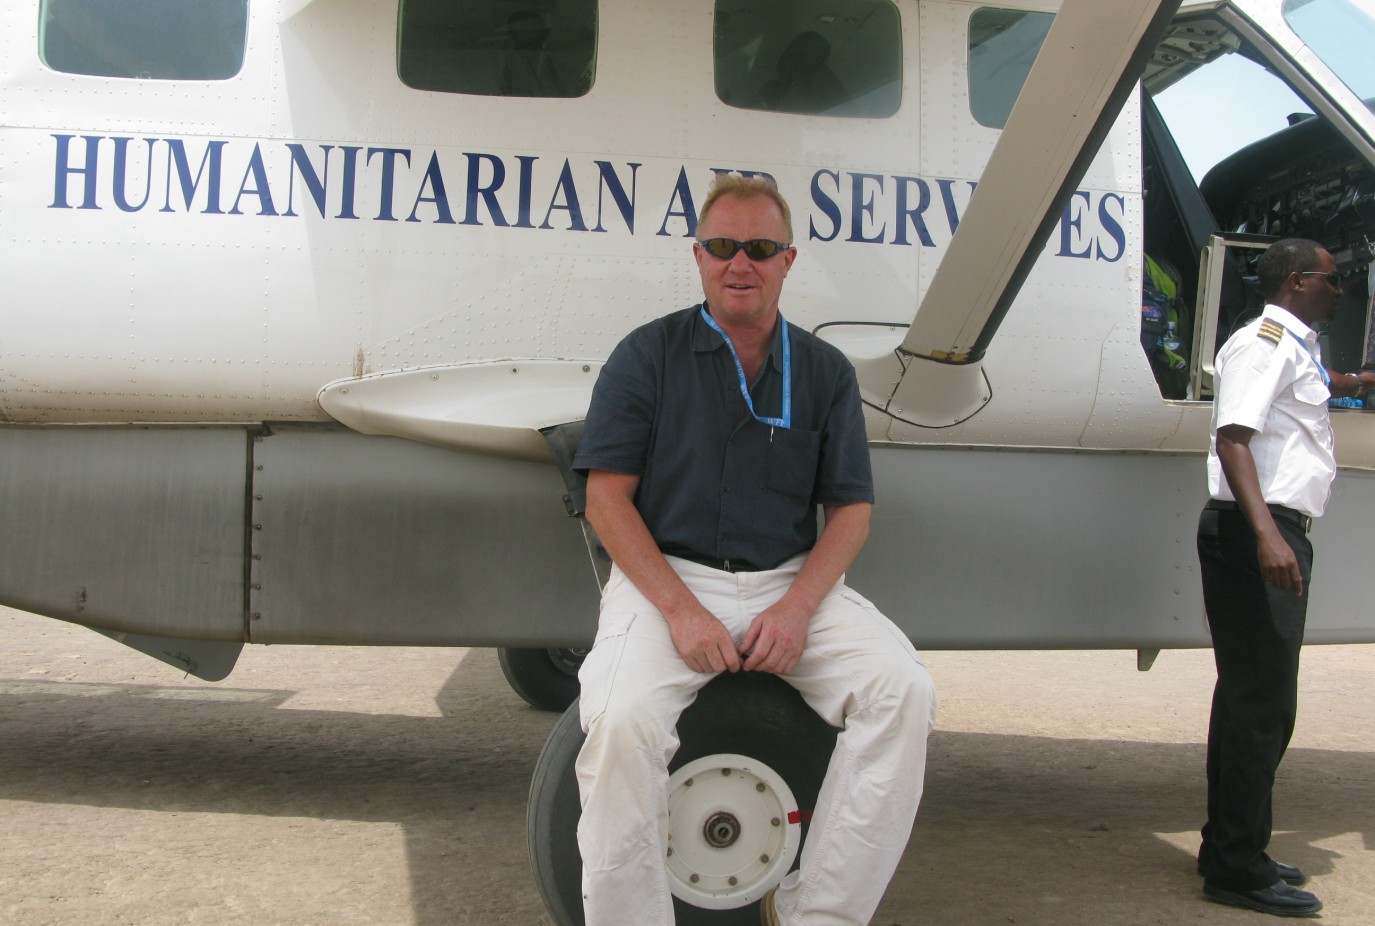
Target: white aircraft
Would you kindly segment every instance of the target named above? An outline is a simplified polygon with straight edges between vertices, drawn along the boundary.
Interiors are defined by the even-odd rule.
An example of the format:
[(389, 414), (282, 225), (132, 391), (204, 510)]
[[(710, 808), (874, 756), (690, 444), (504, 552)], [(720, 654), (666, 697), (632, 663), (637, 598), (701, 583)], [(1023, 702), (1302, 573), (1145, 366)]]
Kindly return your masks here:
[[(1375, 363), (1370, 327), (1375, 147), (1375, 11), (1368, 0), (1074, 0), (986, 5), (958, 0), (416, 0), (29, 0), (0, 7), (0, 280), (0, 603), (92, 627), (209, 680), (226, 676), (244, 642), (497, 646), (514, 687), (534, 704), (563, 707), (575, 694), (577, 654), (595, 629), (598, 555), (579, 525), (580, 487), (568, 461), (600, 362), (632, 326), (701, 299), (689, 254), (696, 206), (717, 171), (770, 173), (793, 204), (799, 256), (783, 299), (786, 316), (843, 348), (860, 374), (879, 490), (872, 536), (850, 577), (924, 648), (1131, 648), (1146, 668), (1159, 648), (1208, 645), (1192, 536), (1203, 498), (1213, 350), (1257, 298), (1247, 275), (1257, 249), (1281, 235), (1316, 237), (1336, 256), (1347, 295), (1325, 343), (1328, 363), (1346, 371)], [(1309, 642), (1375, 640), (1364, 573), (1375, 506), (1375, 415), (1334, 409), (1341, 471), (1329, 513), (1313, 531), (1319, 554)], [(532, 858), (555, 922), (580, 923), (569, 767), (578, 734), (566, 717), (551, 740), (532, 789)], [(724, 847), (702, 839), (677, 872), (681, 922), (743, 922), (803, 827), (801, 811), (762, 870), (720, 866), (754, 827), (743, 809)], [(781, 806), (805, 806), (811, 751), (767, 754), (753, 713), (733, 742), (716, 721), (742, 703), (728, 691), (729, 711), (685, 738), (679, 768), (743, 752)]]

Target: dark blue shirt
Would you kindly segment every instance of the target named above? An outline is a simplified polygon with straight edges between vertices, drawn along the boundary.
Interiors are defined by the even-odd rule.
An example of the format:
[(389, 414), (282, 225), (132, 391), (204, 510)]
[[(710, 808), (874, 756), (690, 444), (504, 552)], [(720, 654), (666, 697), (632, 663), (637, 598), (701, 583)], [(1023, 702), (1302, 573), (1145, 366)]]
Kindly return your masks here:
[[(873, 502), (872, 474), (854, 368), (839, 350), (791, 324), (792, 428), (772, 427), (750, 417), (740, 393), (739, 374), (724, 339), (701, 319), (699, 305), (648, 323), (632, 332), (613, 350), (596, 383), (574, 466), (581, 472), (598, 469), (641, 477), (634, 502), (660, 549), (667, 554), (743, 560), (759, 568), (771, 568), (814, 545), (818, 536), (816, 506)], [(756, 413), (762, 417), (782, 416), (782, 344), (779, 324), (767, 356), (749, 389)]]

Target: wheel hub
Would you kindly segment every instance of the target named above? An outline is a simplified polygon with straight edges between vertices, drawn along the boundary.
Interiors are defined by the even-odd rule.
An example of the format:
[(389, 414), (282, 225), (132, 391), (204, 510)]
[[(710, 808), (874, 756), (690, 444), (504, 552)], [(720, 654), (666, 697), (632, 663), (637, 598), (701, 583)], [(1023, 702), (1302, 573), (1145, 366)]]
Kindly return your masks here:
[(706, 843), (714, 848), (725, 848), (733, 845), (739, 837), (740, 827), (739, 821), (731, 814), (726, 812), (722, 812), (711, 815), (703, 826), (703, 836)]
[(707, 909), (733, 909), (752, 903), (779, 882), (795, 861), (802, 833), (795, 798), (783, 777), (762, 762), (743, 755), (717, 754), (699, 759), (676, 770), (669, 781), (669, 846), (667, 863), (671, 892), (685, 902)]
[(546, 651), (552, 664), (558, 669), (566, 674), (576, 678), (580, 668), (589, 651), (585, 648), (548, 648)]

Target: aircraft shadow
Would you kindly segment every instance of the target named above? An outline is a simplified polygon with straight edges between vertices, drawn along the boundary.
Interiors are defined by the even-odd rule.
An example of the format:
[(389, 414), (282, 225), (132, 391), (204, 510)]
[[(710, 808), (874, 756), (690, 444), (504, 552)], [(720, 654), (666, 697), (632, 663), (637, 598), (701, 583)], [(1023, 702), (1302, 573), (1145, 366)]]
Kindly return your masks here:
[[(103, 697), (54, 696), (39, 689), (0, 690), (0, 799), (132, 809), (333, 819), (399, 824), (405, 832), (415, 923), (421, 926), (547, 923), (526, 858), (524, 814), (530, 771), (555, 716), (527, 708), (506, 689), (493, 652), (474, 650), (453, 674), (437, 698), (444, 716), (436, 718), (278, 709), (291, 692), (259, 692), (240, 700), (167, 700), (145, 686), (124, 686)], [(937, 922), (948, 924), (1177, 921), (1200, 912), (1192, 854), (1203, 805), (1203, 746), (939, 731), (933, 736), (926, 791), (914, 838), (875, 923), (892, 926)], [(1356, 832), (1368, 848), (1375, 830), (1375, 792), (1370, 754), (1297, 748), (1287, 757), (1277, 794), (1276, 855), (1319, 877), (1332, 871), (1332, 853), (1318, 844), (1329, 838)]]
[[(926, 791), (914, 836), (875, 922), (890, 926), (915, 926), (934, 910), (940, 910), (939, 922), (960, 924), (1169, 923), (1206, 918), (1213, 922), (1251, 921), (1255, 913), (1203, 903), (1195, 859), (1206, 800), (1204, 743), (1155, 743), (937, 731), (932, 737)], [(1375, 782), (1368, 753), (1291, 748), (1281, 768), (1275, 792), (1276, 831), (1270, 849), (1273, 856), (1299, 866), (1314, 879), (1333, 873), (1338, 853), (1322, 845), (1331, 838), (1356, 834), (1362, 848), (1370, 848), (1375, 830)]]

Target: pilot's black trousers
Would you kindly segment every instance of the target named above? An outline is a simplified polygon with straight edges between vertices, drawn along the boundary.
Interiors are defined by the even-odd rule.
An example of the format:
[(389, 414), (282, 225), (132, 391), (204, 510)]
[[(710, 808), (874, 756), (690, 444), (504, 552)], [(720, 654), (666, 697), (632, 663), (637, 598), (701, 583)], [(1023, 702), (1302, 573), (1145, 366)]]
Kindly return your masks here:
[(1203, 829), (1198, 864), (1207, 884), (1232, 890), (1250, 890), (1271, 886), (1281, 878), (1266, 852), (1272, 829), (1272, 790), (1276, 771), (1290, 740), (1296, 716), (1299, 660), (1310, 587), (1312, 547), (1301, 527), (1280, 517), (1275, 523), (1295, 554), (1304, 582), (1304, 595), (1267, 585), (1261, 577), (1255, 535), (1241, 512), (1205, 509), (1201, 514), (1197, 538), (1205, 603), (1217, 670), (1207, 748), (1208, 819)]

